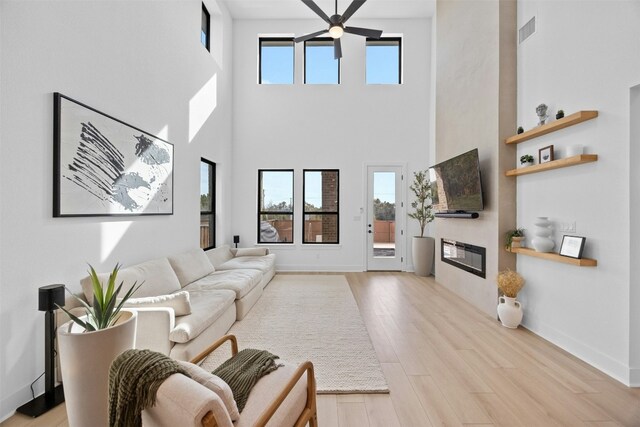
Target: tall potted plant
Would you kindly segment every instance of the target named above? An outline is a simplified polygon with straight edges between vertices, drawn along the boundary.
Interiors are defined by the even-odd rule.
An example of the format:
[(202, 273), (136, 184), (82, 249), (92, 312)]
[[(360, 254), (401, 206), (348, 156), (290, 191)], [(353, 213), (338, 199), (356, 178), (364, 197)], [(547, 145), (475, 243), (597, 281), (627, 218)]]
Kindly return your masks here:
[(431, 184), (428, 178), (428, 171), (419, 171), (414, 173), (414, 179), (409, 188), (414, 193), (415, 199), (411, 204), (413, 212), (407, 213), (409, 217), (417, 220), (420, 227), (420, 236), (414, 236), (412, 240), (412, 255), (414, 270), (415, 274), (419, 276), (431, 276), (434, 259), (435, 247), (435, 240), (431, 237), (425, 237), (424, 232), (426, 225), (434, 219), (431, 202), (432, 197), (431, 188)]
[(110, 275), (105, 289), (95, 271), (91, 265), (89, 275), (93, 290), (93, 300), (88, 303), (72, 294), (85, 309), (85, 315), (79, 317), (63, 307), (59, 307), (72, 319), (58, 328), (58, 342), (67, 413), (70, 426), (108, 426), (108, 376), (111, 363), (120, 354), (128, 349), (134, 348), (137, 316), (135, 311), (122, 310), (123, 305), (139, 287), (135, 282), (120, 300), (118, 297), (123, 285), (115, 286), (117, 274), (120, 267), (117, 263)]

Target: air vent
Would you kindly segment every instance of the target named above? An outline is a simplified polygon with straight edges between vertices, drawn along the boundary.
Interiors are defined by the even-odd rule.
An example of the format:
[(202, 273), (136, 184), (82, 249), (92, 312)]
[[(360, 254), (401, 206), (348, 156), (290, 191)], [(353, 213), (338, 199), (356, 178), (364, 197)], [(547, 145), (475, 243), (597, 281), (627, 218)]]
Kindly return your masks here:
[(519, 41), (520, 45), (522, 43), (532, 35), (536, 32), (536, 17), (534, 16), (525, 24), (519, 29)]

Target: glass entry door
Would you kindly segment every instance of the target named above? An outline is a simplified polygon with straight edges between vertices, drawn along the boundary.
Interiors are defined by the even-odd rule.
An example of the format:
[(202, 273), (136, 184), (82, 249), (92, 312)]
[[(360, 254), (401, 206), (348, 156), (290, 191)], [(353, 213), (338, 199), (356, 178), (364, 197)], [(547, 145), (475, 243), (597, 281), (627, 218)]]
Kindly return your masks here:
[(367, 270), (376, 270), (397, 271), (402, 270), (404, 241), (402, 214), (403, 210), (402, 203), (402, 166), (367, 166), (367, 220), (365, 225), (366, 229), (367, 249)]

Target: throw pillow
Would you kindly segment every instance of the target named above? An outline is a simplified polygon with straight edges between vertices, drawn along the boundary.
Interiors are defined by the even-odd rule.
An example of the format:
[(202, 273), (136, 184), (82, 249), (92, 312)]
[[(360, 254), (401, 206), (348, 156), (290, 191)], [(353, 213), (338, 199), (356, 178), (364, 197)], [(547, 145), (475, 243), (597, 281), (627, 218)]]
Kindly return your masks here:
[(235, 257), (246, 256), (263, 256), (267, 255), (268, 248), (239, 248), (236, 251)]
[(220, 378), (208, 372), (197, 365), (183, 361), (178, 361), (179, 364), (187, 371), (191, 378), (215, 393), (222, 399), (232, 421), (238, 420), (240, 416), (237, 405), (234, 399), (231, 389), (227, 383)]
[(169, 257), (169, 262), (176, 274), (182, 287), (214, 272), (215, 270), (209, 259), (202, 249), (196, 249), (181, 254)]
[[(188, 291), (180, 291), (173, 294), (139, 298), (130, 298), (124, 305), (124, 307), (129, 308), (160, 307), (168, 307), (173, 308), (176, 316), (181, 316), (191, 314), (191, 307), (189, 295)], [(119, 297), (118, 304), (121, 300)]]

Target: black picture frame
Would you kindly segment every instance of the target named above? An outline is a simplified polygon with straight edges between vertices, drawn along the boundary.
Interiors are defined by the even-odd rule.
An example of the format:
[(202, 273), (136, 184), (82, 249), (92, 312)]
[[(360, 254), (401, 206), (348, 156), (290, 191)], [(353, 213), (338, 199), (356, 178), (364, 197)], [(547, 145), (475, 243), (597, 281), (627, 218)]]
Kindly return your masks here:
[(550, 162), (554, 160), (554, 145), (550, 145), (539, 149), (539, 158), (538, 163), (541, 164)]
[(586, 237), (576, 236), (564, 235), (562, 241), (560, 250), (559, 255), (577, 259), (581, 259), (586, 241)]
[(173, 215), (173, 187), (174, 145), (149, 133), (55, 91), (53, 98), (54, 104), (54, 118), (53, 217), (131, 216), (148, 215)]

